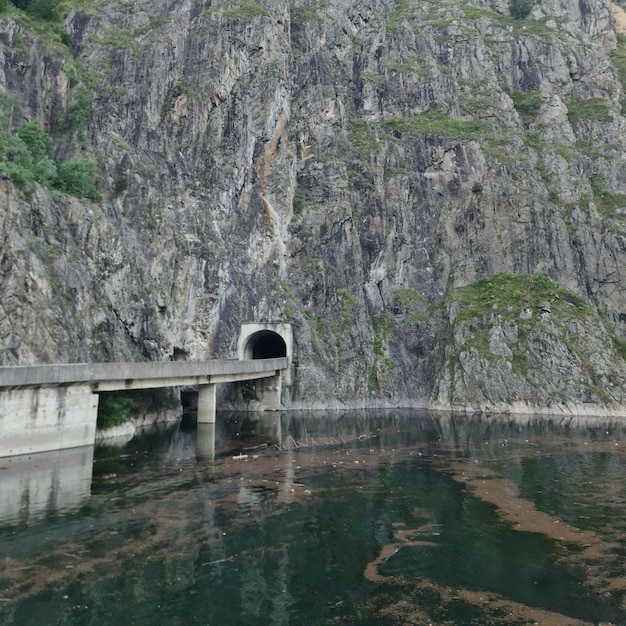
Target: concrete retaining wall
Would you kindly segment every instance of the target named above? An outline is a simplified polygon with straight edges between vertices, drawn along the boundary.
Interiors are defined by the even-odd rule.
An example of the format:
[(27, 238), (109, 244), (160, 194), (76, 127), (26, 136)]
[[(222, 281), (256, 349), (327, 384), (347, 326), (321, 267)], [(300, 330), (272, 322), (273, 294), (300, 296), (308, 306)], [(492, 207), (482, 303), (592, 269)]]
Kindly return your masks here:
[(93, 393), (90, 385), (73, 385), (60, 387), (41, 387), (5, 390), (0, 395), (0, 456), (18, 455), (92, 445), (95, 439), (98, 402), (98, 395)]

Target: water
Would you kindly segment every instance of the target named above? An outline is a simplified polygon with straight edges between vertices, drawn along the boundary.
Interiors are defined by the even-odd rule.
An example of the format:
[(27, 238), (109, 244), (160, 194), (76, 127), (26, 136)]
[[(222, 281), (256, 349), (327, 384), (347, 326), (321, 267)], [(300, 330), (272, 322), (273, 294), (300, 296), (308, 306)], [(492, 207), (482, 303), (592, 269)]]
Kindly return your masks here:
[(254, 422), (241, 415), (220, 416), (214, 446), (204, 430), (180, 426), (134, 439), (124, 446), (81, 449), (21, 459), (0, 459), (0, 623), (24, 625), (61, 624), (372, 625), (626, 624), (626, 423), (601, 423), (590, 420), (540, 421), (446, 417), (393, 412), (269, 416)]

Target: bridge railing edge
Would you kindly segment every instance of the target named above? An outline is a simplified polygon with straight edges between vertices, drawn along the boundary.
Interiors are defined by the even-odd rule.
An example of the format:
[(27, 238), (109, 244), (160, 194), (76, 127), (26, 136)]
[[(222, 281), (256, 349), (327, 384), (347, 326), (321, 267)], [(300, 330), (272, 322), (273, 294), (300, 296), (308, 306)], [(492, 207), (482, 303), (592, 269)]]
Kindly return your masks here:
[(90, 383), (111, 380), (186, 378), (197, 376), (214, 376), (251, 372), (265, 372), (273, 370), (283, 370), (289, 367), (289, 357), (251, 360), (224, 359), (205, 361), (168, 361), (55, 364), (19, 366), (0, 366), (0, 388), (15, 388), (28, 386)]

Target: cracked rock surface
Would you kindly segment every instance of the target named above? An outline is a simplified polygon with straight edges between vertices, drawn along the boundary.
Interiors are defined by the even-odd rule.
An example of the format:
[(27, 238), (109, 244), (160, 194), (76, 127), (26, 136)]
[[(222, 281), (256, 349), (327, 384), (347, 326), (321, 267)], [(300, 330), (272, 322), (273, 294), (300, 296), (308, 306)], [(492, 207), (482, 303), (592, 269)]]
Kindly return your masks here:
[[(33, 119), (54, 139), (54, 157), (59, 163), (79, 154), (97, 163), (98, 201), (75, 198), (33, 183), (22, 188), (7, 178), (0, 180), (0, 288), (0, 365), (62, 362), (223, 358), (234, 356), (241, 321), (290, 321), (294, 329), (294, 372), (282, 400), (288, 407), (409, 406), (475, 410), (576, 411), (612, 415), (625, 413), (626, 368), (617, 348), (626, 333), (626, 136), (623, 111), (624, 8), (618, 3), (539, 0), (526, 18), (513, 19), (502, 0), (324, 2), (167, 0), (102, 0), (64, 17), (70, 45), (56, 46), (12, 17), (0, 17), (0, 83), (20, 107), (12, 126)], [(91, 96), (82, 133), (73, 125), (79, 86)], [(488, 307), (467, 306), (470, 290), (483, 295), (481, 279), (495, 280)], [(546, 277), (535, 285), (526, 276)]]

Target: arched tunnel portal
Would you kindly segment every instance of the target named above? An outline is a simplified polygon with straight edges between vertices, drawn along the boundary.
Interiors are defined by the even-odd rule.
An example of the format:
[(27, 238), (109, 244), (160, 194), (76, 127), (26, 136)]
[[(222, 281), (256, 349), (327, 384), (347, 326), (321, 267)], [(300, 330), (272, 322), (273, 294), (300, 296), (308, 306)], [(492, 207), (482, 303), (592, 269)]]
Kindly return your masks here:
[(261, 330), (248, 337), (244, 352), (245, 358), (258, 359), (287, 357), (287, 346), (284, 339), (278, 333), (268, 330)]
[(242, 359), (255, 359), (287, 357), (291, 359), (293, 352), (293, 338), (291, 324), (287, 323), (254, 323), (250, 322), (241, 324), (237, 350), (237, 358)]
[[(293, 338), (291, 324), (287, 323), (243, 323), (241, 327), (237, 351), (239, 359), (259, 359), (287, 357), (291, 360), (293, 353)], [(291, 368), (289, 367), (273, 377), (256, 381), (252, 384), (255, 396), (269, 409), (279, 409), (281, 405), (281, 397), (282, 389), (291, 383)]]

